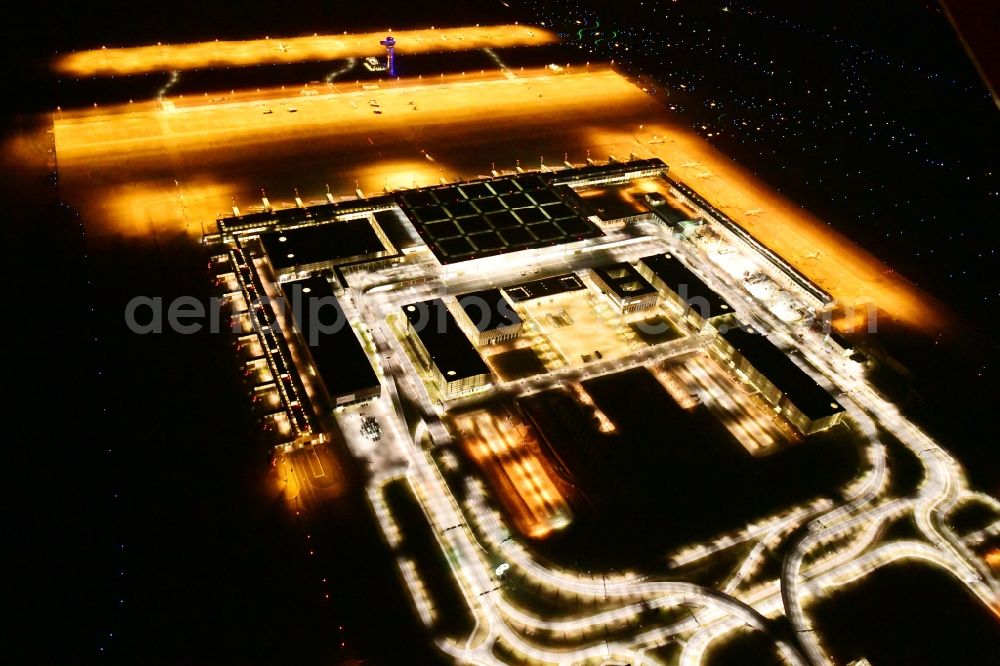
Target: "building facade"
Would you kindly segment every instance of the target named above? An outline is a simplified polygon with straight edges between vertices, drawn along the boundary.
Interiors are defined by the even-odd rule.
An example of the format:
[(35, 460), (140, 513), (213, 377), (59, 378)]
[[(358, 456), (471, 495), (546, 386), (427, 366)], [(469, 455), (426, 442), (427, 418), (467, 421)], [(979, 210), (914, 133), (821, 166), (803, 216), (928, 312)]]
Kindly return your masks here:
[(369, 213), (358, 217), (264, 233), (259, 237), (262, 247), (276, 278), (280, 281), (302, 277), (339, 266), (366, 261), (377, 261), (398, 254), (377, 221)]
[(502, 342), (516, 338), (521, 334), (523, 327), (523, 320), (500, 290), (495, 288), (460, 295), (457, 299), (459, 320), (469, 337), (477, 347)]
[(402, 310), (407, 322), (407, 333), (419, 362), (431, 377), (445, 399), (449, 399), (492, 385), (491, 372), (442, 300), (438, 298), (404, 306)]
[(658, 299), (658, 292), (629, 262), (620, 262), (597, 267), (590, 270), (595, 284), (600, 291), (609, 297), (617, 310), (624, 314), (650, 309), (656, 306)]
[(737, 326), (720, 333), (714, 341), (711, 351), (723, 364), (735, 371), (738, 377), (753, 386), (768, 403), (800, 432), (807, 435), (831, 428), (842, 421), (845, 410), (832, 396), (809, 375), (798, 366), (781, 350), (768, 341), (766, 337), (744, 326)]
[(667, 253), (642, 257), (638, 263), (638, 271), (664, 297), (664, 302), (672, 306), (681, 313), (683, 320), (698, 330), (702, 330), (708, 323), (717, 326), (734, 323), (735, 319), (732, 307), (716, 292), (710, 288), (675, 256)]

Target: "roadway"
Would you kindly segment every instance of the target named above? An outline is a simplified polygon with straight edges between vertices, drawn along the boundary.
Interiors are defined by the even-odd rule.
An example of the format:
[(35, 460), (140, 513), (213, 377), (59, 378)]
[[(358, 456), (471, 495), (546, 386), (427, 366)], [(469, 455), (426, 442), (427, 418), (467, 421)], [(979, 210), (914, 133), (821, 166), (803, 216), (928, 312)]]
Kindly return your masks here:
[[(708, 557), (735, 544), (754, 542), (748, 555), (720, 590), (630, 573), (602, 577), (555, 569), (535, 559), (529, 547), (519, 541), (488, 501), (480, 483), (469, 478), (463, 503), (460, 507), (431, 460), (414, 442), (393, 440), (409, 457), (408, 475), (424, 501), (429, 521), (435, 525), (461, 525), (438, 536), (443, 546), (458, 554), (452, 567), (477, 618), (478, 629), (465, 645), (441, 641), (439, 647), (450, 655), (476, 663), (493, 663), (492, 644), (499, 639), (532, 658), (562, 662), (614, 656), (650, 664), (643, 650), (676, 636), (685, 641), (681, 663), (698, 663), (715, 640), (747, 625), (767, 632), (766, 618), (786, 613), (796, 629), (801, 648), (776, 641), (777, 649), (789, 663), (829, 663), (803, 607), (804, 602), (856, 580), (866, 572), (900, 559), (921, 559), (946, 568), (978, 598), (997, 607), (997, 585), (960, 539), (947, 532), (940, 515), (969, 493), (960, 469), (948, 455), (871, 390), (851, 366), (830, 355), (820, 336), (780, 321), (755, 302), (736, 281), (709, 276), (709, 281), (743, 314), (767, 325), (782, 346), (798, 348), (799, 354), (823, 373), (821, 378), (845, 405), (852, 421), (867, 436), (866, 465), (846, 490), (848, 500), (841, 504), (825, 501), (791, 509), (784, 515), (765, 520), (732, 538), (719, 540), (715, 548), (688, 551), (688, 557)], [(577, 596), (619, 600), (620, 606), (584, 617), (549, 620), (519, 606), (496, 589), (503, 583), (493, 576), (491, 554), (501, 556), (514, 573), (549, 589)], [(363, 300), (366, 325), (381, 329), (395, 357), (406, 358), (384, 319), (402, 304), (448, 291), (461, 292), (496, 284), (501, 275), (481, 273), (448, 280), (435, 273), (424, 283), (397, 290), (378, 279)], [(607, 623), (633, 621), (650, 602), (666, 608), (689, 604), (698, 609), (696, 617), (666, 626), (639, 629), (626, 640), (605, 643), (600, 639), (578, 650), (538, 642), (532, 631), (553, 629), (578, 638)], [(631, 366), (661, 362), (683, 347), (685, 354), (700, 349), (706, 340), (691, 335), (682, 345), (659, 345), (642, 354), (501, 384), (498, 388), (513, 395)], [(889, 429), (917, 454), (925, 466), (925, 478), (915, 498), (886, 498), (887, 472), (884, 446), (877, 440), (876, 425)], [(599, 242), (579, 255), (556, 254), (516, 261), (514, 271), (551, 274), (594, 262), (596, 253), (634, 260), (651, 247), (642, 239), (602, 249)], [(436, 442), (451, 439), (436, 416), (465, 402), (433, 404), (420, 381), (413, 381), (415, 369), (404, 366), (402, 377), (393, 373), (392, 382), (423, 408)], [(784, 560), (780, 581), (752, 581), (762, 553), (801, 526), (809, 527)], [(889, 520), (912, 512), (930, 544), (876, 544), (880, 526)], [(662, 252), (662, 243), (696, 261), (705, 262), (673, 238), (653, 239)], [(832, 549), (829, 555), (806, 563), (807, 556), (822, 548)], [(399, 275), (411, 280), (419, 270), (401, 269)]]

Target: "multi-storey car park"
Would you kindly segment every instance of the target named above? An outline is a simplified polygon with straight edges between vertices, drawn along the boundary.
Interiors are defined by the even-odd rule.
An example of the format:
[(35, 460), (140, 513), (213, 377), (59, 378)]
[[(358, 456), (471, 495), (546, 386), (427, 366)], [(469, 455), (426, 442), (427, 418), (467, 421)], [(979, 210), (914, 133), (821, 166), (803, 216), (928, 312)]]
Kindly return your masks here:
[(439, 298), (405, 305), (402, 309), (406, 322), (407, 339), (412, 345), (419, 363), (430, 373), (434, 385), (446, 399), (490, 386), (490, 371), (443, 301)]
[(286, 281), (281, 284), (288, 319), (293, 323), (300, 347), (308, 351), (308, 357), (321, 380), (325, 393), (326, 403), (337, 407), (378, 398), (381, 393), (381, 386), (370, 360), (335, 295), (329, 281), (320, 274), (307, 278)]
[(458, 263), (525, 250), (533, 250), (580, 241), (598, 236), (602, 233), (595, 223), (583, 215), (589, 211), (570, 187), (553, 185), (553, 180), (534, 174), (526, 174), (453, 185), (439, 186), (402, 193), (396, 198), (407, 217), (442, 265)]
[(716, 336), (714, 349), (720, 358), (754, 386), (772, 406), (805, 435), (838, 425), (843, 417), (844, 408), (814, 379), (800, 368), (783, 352), (772, 344), (761, 333), (742, 326), (727, 327)]

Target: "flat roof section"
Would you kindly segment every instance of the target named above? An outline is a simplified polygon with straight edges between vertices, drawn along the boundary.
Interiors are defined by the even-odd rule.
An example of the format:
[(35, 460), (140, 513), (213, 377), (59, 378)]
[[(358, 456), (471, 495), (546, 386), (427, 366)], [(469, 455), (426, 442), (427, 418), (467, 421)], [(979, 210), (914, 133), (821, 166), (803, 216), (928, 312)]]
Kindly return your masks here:
[(568, 273), (509, 286), (503, 289), (507, 296), (513, 301), (517, 303), (567, 292), (583, 290), (587, 288), (580, 279), (573, 273)]
[(649, 209), (628, 191), (628, 186), (610, 186), (583, 190), (579, 192), (584, 203), (590, 207), (601, 220), (605, 222), (632, 217), (649, 213)]
[[(550, 204), (544, 204), (542, 209), (550, 218), (558, 220), (560, 219), (577, 217), (578, 213), (572, 208), (561, 201)], [(567, 194), (571, 193), (573, 191), (568, 189)]]
[(279, 270), (309, 264), (367, 257), (387, 250), (376, 233), (370, 221), (365, 218), (354, 219), (261, 234), (261, 242), (273, 267)]
[(397, 207), (389, 210), (378, 211), (373, 214), (376, 221), (394, 247), (401, 250), (421, 246), (423, 242), (405, 216)]
[(309, 221), (321, 224), (333, 222), (336, 217), (383, 210), (394, 206), (395, 202), (387, 196), (379, 196), (361, 200), (348, 200), (332, 203), (322, 203), (301, 208), (297, 207), (261, 211), (217, 218), (216, 223), (221, 235), (225, 238), (246, 233), (259, 234), (261, 227), (289, 226)]
[(493, 196), (497, 193), (491, 189), (483, 182), (475, 182), (460, 186), (459, 188), (467, 199), (473, 199), (488, 198)]
[(477, 328), (478, 332), (483, 332), (522, 323), (520, 316), (514, 311), (513, 307), (506, 299), (499, 288), (495, 288), (463, 294), (457, 298), (458, 302), (467, 316)]
[(668, 165), (658, 158), (640, 159), (627, 162), (613, 162), (602, 165), (590, 165), (576, 168), (557, 171), (547, 175), (547, 179), (552, 183), (569, 184), (588, 181), (592, 179), (613, 178), (627, 175), (633, 172), (654, 170), (666, 173)]
[(306, 344), (317, 371), (332, 399), (379, 386), (380, 382), (362, 345), (346, 317), (328, 281), (324, 277), (315, 276), (305, 279), (285, 282), (280, 285), (293, 313), (296, 327)]
[(674, 255), (666, 253), (640, 258), (639, 263), (646, 266), (653, 274), (664, 282), (673, 291), (678, 294), (687, 306), (695, 308), (704, 319), (732, 313), (733, 309), (720, 295), (709, 287)]
[(436, 186), (400, 193), (395, 201), (442, 265), (513, 252), (567, 243), (603, 235), (602, 231), (587, 219), (587, 209), (573, 190), (564, 186), (553, 187), (542, 177), (531, 173), (448, 185)]
[(518, 209), (515, 213), (517, 219), (524, 224), (532, 224), (542, 222), (549, 219), (543, 208), (535, 207)]
[(843, 412), (844, 408), (820, 385), (797, 365), (780, 349), (773, 344), (762, 334), (738, 326), (730, 328), (720, 335), (757, 370), (770, 380), (791, 402), (809, 418), (813, 420)]
[(437, 298), (404, 306), (401, 309), (437, 368), (448, 382), (490, 373), (489, 369), (441, 299)]
[(658, 292), (629, 262), (618, 262), (593, 268), (592, 269), (615, 294), (621, 298), (629, 298), (641, 296)]
[(535, 189), (533, 190), (528, 190), (527, 193), (528, 196), (536, 205), (543, 206), (562, 202), (557, 194), (551, 189)]

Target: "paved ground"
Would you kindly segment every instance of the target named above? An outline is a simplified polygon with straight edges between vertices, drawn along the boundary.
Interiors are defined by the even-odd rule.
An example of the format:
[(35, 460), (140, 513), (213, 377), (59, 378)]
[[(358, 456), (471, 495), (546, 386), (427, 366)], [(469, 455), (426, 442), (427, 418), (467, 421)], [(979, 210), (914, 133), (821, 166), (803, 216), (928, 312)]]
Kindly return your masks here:
[[(688, 183), (845, 304), (875, 303), (888, 316), (914, 329), (933, 335), (950, 325), (938, 304), (868, 253), (773, 190), (693, 134), (672, 124), (671, 113), (620, 75), (605, 68), (587, 71), (556, 73), (522, 72), (514, 80), (495, 74), (443, 77), (434, 84), (419, 80), (391, 84), (382, 90), (363, 90), (352, 84), (321, 95), (254, 98), (211, 104), (202, 99), (176, 100), (173, 111), (162, 111), (155, 102), (56, 115), (55, 132), (63, 195), (86, 213), (90, 232), (132, 236), (184, 232), (196, 237), (235, 201), (243, 207), (255, 201), (265, 187), (273, 205), (290, 204), (296, 187), (306, 199), (321, 197), (328, 183), (334, 193), (350, 193), (358, 186), (368, 193), (489, 173), (490, 168), (537, 167), (543, 157), (549, 165), (609, 157), (659, 156), (670, 165), (672, 175)], [(368, 100), (376, 100), (383, 112), (377, 115)]]

